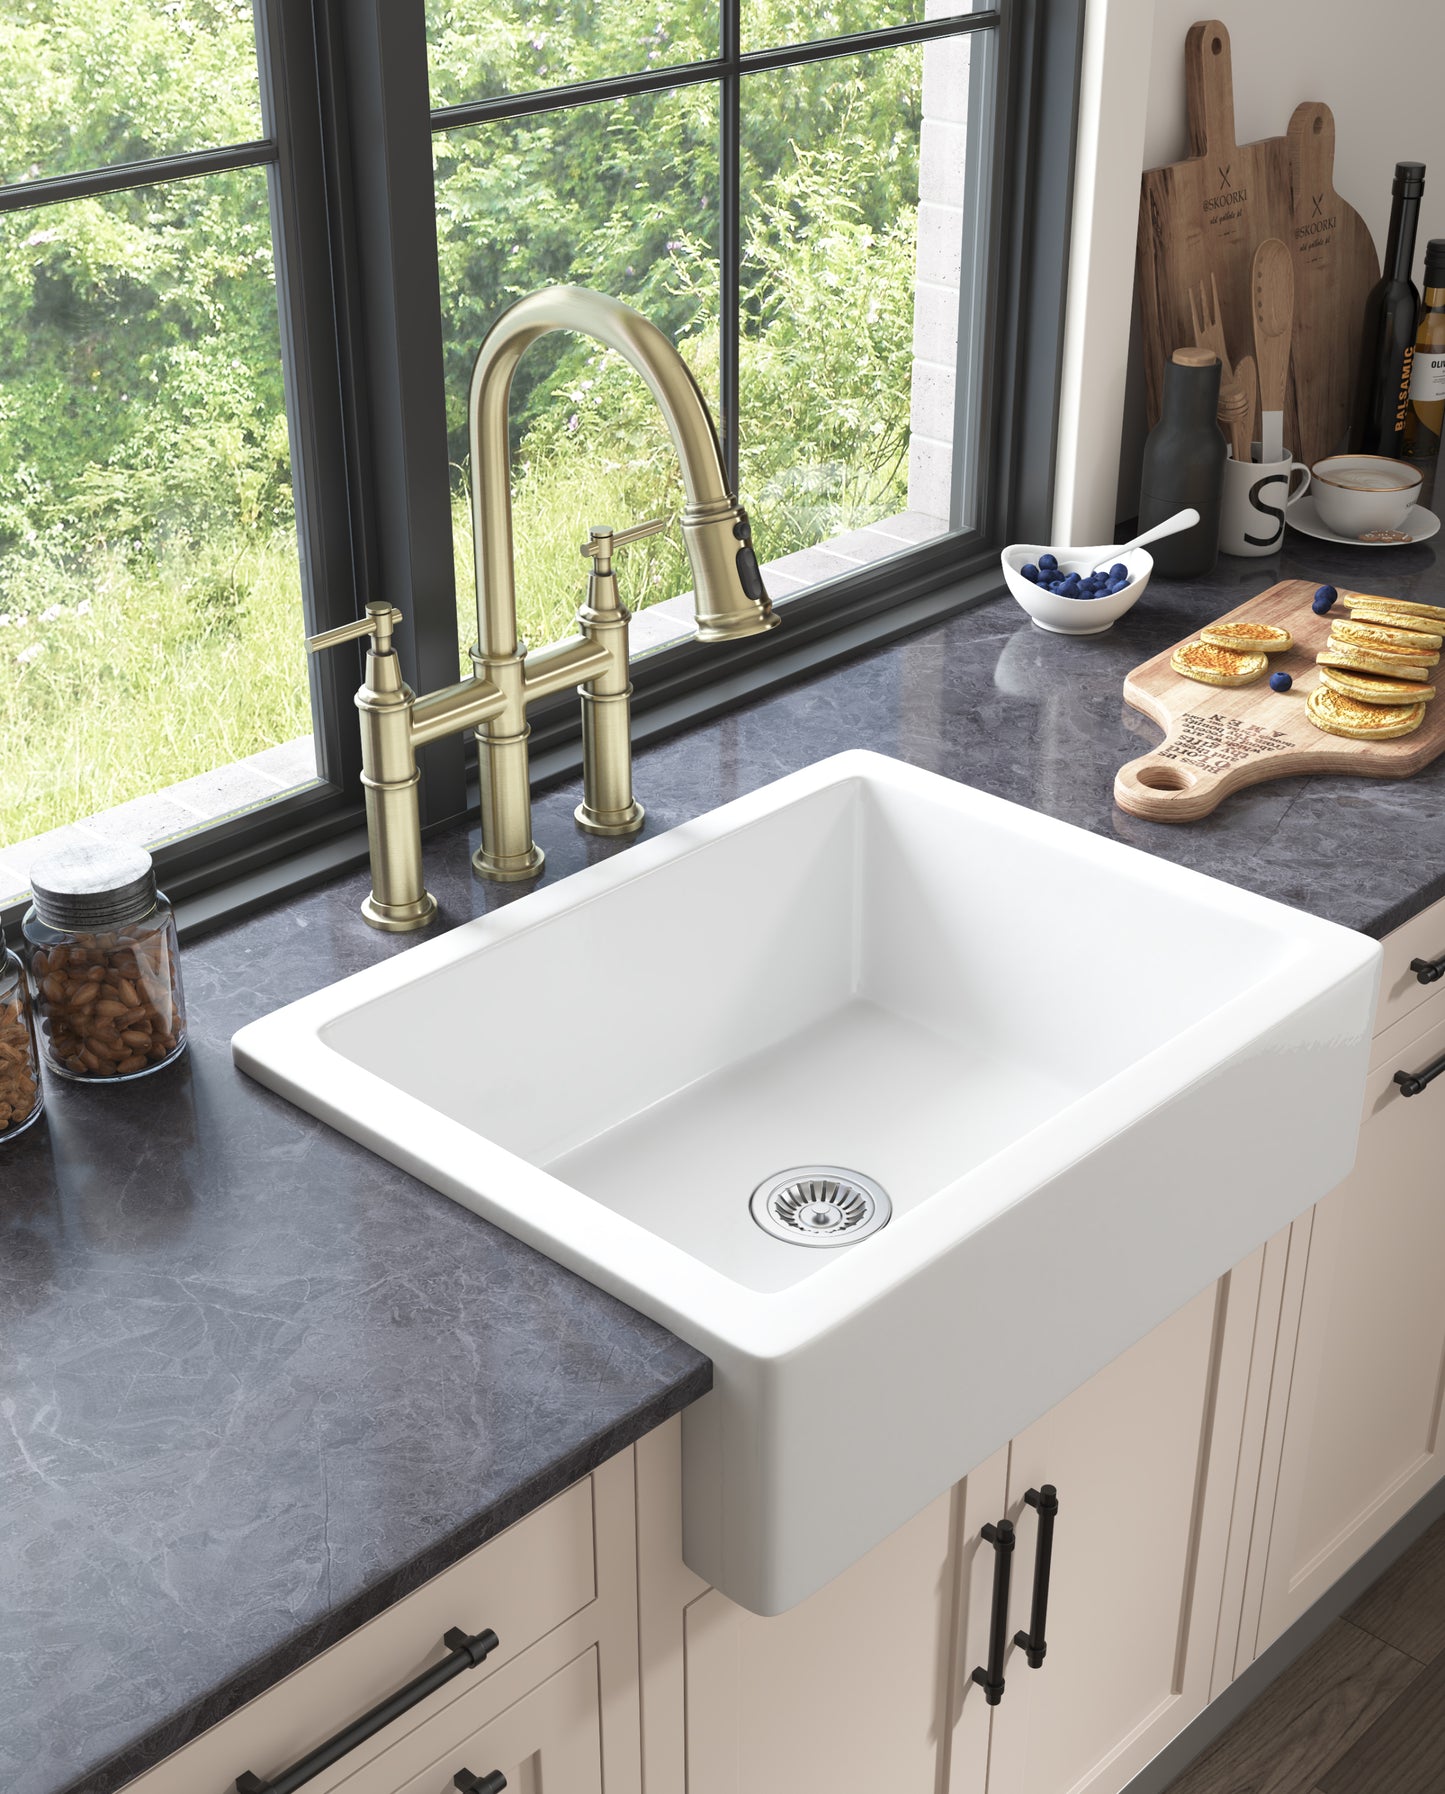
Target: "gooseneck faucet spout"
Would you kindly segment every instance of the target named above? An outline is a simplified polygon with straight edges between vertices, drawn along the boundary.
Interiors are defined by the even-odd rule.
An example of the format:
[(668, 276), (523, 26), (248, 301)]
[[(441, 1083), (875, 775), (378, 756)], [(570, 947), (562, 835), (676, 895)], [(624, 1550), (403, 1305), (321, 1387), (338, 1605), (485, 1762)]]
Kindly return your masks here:
[(586, 334), (622, 355), (643, 378), (661, 410), (680, 461), (686, 499), (682, 525), (695, 581), (694, 594), (699, 640), (723, 641), (760, 632), (777, 624), (752, 552), (748, 522), (728, 486), (713, 420), (693, 375), (668, 337), (640, 313), (613, 298), (578, 287), (559, 286), (531, 294), (504, 312), (483, 343), (474, 364), (469, 399), (472, 512), (479, 631), (483, 654), (508, 654), (517, 646), (508, 421), (512, 377), (525, 348), (542, 336), (561, 329)]
[(716, 432), (703, 395), (675, 347), (655, 325), (620, 301), (579, 287), (561, 286), (537, 292), (510, 307), (487, 334), (474, 363), (468, 407), (478, 630), (471, 678), (420, 699), (401, 680), (390, 635), (398, 614), (385, 602), (369, 604), (367, 618), (312, 639), (313, 650), (370, 634), (366, 681), (358, 693), (373, 886), (362, 912), (372, 925), (395, 932), (423, 927), (437, 909), (422, 881), (415, 748), (460, 729), (477, 730), (483, 840), (472, 861), (480, 875), (501, 881), (534, 878), (544, 862), (531, 828), (527, 709), (537, 698), (576, 685), (583, 703), (584, 797), (575, 814), (584, 831), (621, 836), (640, 828), (645, 814), (632, 795), (628, 623), (612, 567), (613, 552), (662, 524), (619, 530), (595, 528), (581, 551), (593, 561), (578, 635), (529, 654), (517, 631), (508, 420), (511, 383), (522, 353), (537, 338), (559, 329), (584, 333), (622, 355), (643, 378), (662, 412), (681, 465), (686, 501), (681, 524), (693, 575), (698, 639), (718, 643), (761, 633), (777, 624), (751, 544), (749, 521), (728, 487)]

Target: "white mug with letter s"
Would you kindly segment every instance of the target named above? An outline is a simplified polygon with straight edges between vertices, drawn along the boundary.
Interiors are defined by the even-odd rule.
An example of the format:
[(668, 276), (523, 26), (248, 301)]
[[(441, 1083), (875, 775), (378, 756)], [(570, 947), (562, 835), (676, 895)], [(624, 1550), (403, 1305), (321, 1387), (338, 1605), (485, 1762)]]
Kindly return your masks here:
[[(1277, 550), (1283, 535), (1286, 505), (1307, 490), (1311, 483), (1311, 470), (1293, 460), (1288, 449), (1281, 460), (1266, 463), (1255, 459), (1245, 464), (1230, 458), (1225, 462), (1219, 546), (1222, 552), (1242, 556), (1261, 556)], [(1302, 476), (1301, 483), (1291, 491), (1290, 480), (1295, 472)], [(1261, 444), (1253, 443), (1255, 457), (1261, 453)]]

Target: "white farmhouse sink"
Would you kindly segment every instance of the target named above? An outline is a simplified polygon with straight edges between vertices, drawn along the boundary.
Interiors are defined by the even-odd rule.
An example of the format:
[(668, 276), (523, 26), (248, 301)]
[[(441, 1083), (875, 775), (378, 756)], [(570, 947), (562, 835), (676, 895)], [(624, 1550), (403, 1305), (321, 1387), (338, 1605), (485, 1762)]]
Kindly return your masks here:
[[(1361, 936), (888, 758), (855, 751), (821, 763), (289, 1006), (237, 1034), (235, 1058), (253, 1076), (670, 1327), (713, 1357), (717, 1386), (684, 1416), (685, 1557), (697, 1572), (755, 1613), (780, 1612), (811, 1593), (1336, 1184), (1353, 1162), (1381, 949)], [(876, 1182), (893, 1203), (889, 1224), (851, 1244), (785, 1244), (750, 1219), (751, 1193), (778, 1171), (813, 1165), (839, 1166)]]

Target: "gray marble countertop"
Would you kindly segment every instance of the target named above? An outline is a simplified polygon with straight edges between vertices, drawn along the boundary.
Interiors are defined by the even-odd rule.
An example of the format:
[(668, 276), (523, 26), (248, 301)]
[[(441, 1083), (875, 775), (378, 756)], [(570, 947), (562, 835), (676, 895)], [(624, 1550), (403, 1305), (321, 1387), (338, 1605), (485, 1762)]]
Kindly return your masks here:
[[(183, 957), (194, 1039), (188, 1062), (132, 1089), (49, 1088), (49, 1119), (0, 1155), (0, 1782), (8, 1794), (106, 1794), (704, 1391), (708, 1362), (660, 1328), (246, 1080), (230, 1063), (229, 1036), (243, 1022), (406, 946), (359, 922), (365, 878), (356, 874), (191, 944)], [(1213, 579), (1186, 587), (1157, 583), (1111, 633), (1083, 640), (1044, 635), (1006, 598), (810, 678), (639, 753), (636, 784), (654, 834), (833, 752), (866, 745), (1378, 936), (1445, 893), (1445, 759), (1407, 782), (1291, 778), (1241, 792), (1201, 824), (1149, 825), (1112, 806), (1113, 773), (1160, 737), (1119, 695), (1129, 668), (1284, 575), (1445, 602), (1445, 564), (1433, 544), (1384, 551), (1338, 550), (1290, 534), (1282, 560), (1222, 561)], [(520, 894), (472, 881), (461, 831), (428, 844), (428, 879), (450, 926)], [(541, 794), (535, 818), (551, 881), (621, 848), (575, 830), (576, 785)]]

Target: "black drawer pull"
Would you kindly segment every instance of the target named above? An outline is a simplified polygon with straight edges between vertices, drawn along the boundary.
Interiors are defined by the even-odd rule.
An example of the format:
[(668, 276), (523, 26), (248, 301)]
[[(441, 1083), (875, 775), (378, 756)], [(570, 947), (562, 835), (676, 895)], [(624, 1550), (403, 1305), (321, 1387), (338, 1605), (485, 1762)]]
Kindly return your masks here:
[(492, 1771), (480, 1777), (463, 1768), (453, 1778), (453, 1786), (463, 1794), (502, 1794), (508, 1785), (505, 1776), (499, 1771)]
[(1395, 1073), (1393, 1081), (1398, 1085), (1404, 1097), (1413, 1097), (1419, 1095), (1438, 1077), (1445, 1073), (1445, 1056), (1444, 1055), (1418, 1073), (1410, 1073), (1402, 1070)]
[(1433, 961), (1420, 958), (1412, 959), (1409, 963), (1409, 969), (1416, 974), (1417, 980), (1421, 985), (1428, 985), (1445, 977), (1445, 954)]
[(1025, 1503), (1037, 1511), (1038, 1517), (1034, 1578), (1029, 1632), (1020, 1631), (1015, 1634), (1014, 1643), (1025, 1651), (1029, 1667), (1036, 1669), (1042, 1666), (1047, 1649), (1046, 1630), (1054, 1525), (1059, 1507), (1055, 1485), (1044, 1484), (1041, 1489), (1030, 1488), (1024, 1496)]
[(982, 1528), (981, 1537), (994, 1548), (994, 1581), (988, 1665), (973, 1668), (971, 1679), (985, 1689), (986, 1705), (995, 1706), (1002, 1700), (1005, 1686), (1003, 1667), (1006, 1644), (1012, 1555), (1015, 1543), (1015, 1532), (1012, 1522), (1004, 1518), (996, 1526), (989, 1524)]
[(499, 1644), (498, 1636), (489, 1628), (471, 1636), (454, 1627), (442, 1637), (449, 1655), (269, 1782), (246, 1770), (235, 1781), (236, 1794), (291, 1794), (465, 1670), (480, 1665)]

